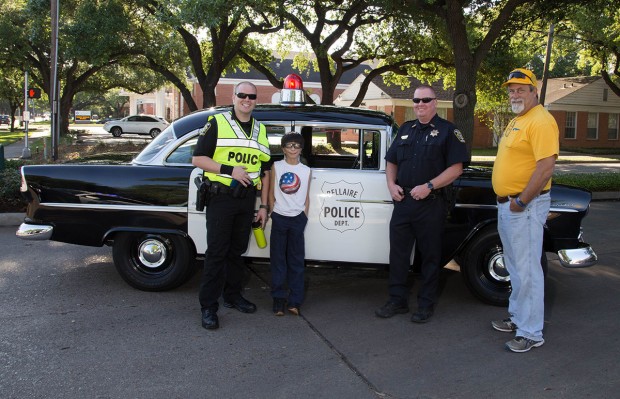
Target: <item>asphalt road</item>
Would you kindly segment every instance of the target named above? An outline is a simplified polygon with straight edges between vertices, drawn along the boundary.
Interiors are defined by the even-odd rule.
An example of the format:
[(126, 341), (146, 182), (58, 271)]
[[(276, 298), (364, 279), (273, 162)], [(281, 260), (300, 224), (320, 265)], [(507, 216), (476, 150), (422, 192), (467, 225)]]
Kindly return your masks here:
[(490, 320), (506, 316), (506, 310), (479, 303), (465, 288), (458, 272), (444, 271), (444, 287), (435, 317), (426, 325), (414, 325), (405, 314), (386, 320), (376, 318), (372, 312), (386, 300), (386, 272), (334, 269), (310, 269), (307, 273), (308, 291), (301, 317), (271, 315), (267, 266), (255, 264), (245, 296), (259, 305), (258, 313), (247, 315), (223, 307), (220, 312), (221, 329), (208, 332), (201, 327), (197, 296), (199, 275), (178, 290), (158, 293), (141, 292), (126, 285), (114, 269), (110, 248), (90, 248), (52, 242), (29, 242), (16, 239), (14, 227), (0, 227), (0, 396), (4, 398), (478, 398), (618, 398), (620, 345), (620, 251), (618, 247), (620, 209), (617, 202), (596, 202), (585, 222), (586, 236), (599, 255), (599, 265), (588, 269), (563, 269), (551, 253), (546, 295), (545, 345), (524, 354), (509, 353), (502, 346), (512, 336), (491, 330)]

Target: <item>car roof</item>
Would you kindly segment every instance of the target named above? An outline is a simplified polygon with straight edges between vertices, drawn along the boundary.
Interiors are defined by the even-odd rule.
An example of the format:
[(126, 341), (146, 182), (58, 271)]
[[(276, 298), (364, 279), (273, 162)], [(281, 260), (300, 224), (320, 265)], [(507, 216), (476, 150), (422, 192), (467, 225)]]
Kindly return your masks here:
[[(285, 121), (310, 123), (314, 122), (344, 124), (391, 126), (395, 123), (392, 117), (382, 112), (360, 108), (319, 105), (308, 105), (297, 107), (289, 107), (272, 104), (256, 105), (253, 115), (258, 121)], [(190, 132), (203, 127), (206, 123), (209, 116), (231, 110), (233, 106), (222, 106), (196, 111), (176, 120), (172, 123), (176, 137), (181, 137)]]

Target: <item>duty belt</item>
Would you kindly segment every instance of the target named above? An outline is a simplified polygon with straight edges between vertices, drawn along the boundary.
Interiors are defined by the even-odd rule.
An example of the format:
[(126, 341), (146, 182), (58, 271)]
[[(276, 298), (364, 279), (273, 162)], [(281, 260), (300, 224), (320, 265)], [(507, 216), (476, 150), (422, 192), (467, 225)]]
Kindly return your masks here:
[[(515, 193), (517, 194), (513, 194), (506, 196), (497, 196), (497, 203), (502, 204), (508, 202), (511, 198), (515, 198), (520, 196), (521, 193)], [(550, 192), (550, 190), (544, 190), (540, 192), (539, 195), (542, 195)]]
[(212, 182), (209, 188), (209, 193), (216, 195), (221, 194), (239, 194), (243, 193), (241, 196), (245, 197), (248, 194), (255, 191), (256, 187), (252, 186), (244, 187), (242, 184), (238, 183), (238, 185), (234, 187), (231, 187), (219, 182)]

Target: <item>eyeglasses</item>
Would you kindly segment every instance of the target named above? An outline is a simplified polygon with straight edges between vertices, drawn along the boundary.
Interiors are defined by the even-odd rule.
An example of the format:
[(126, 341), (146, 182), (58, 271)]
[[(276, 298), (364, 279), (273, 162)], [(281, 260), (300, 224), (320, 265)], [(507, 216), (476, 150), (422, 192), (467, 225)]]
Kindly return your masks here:
[(303, 146), (299, 143), (286, 143), (288, 144), (284, 145), (284, 148), (291, 149), (301, 149), (302, 147)]
[(530, 76), (520, 71), (514, 71), (510, 73), (508, 77), (508, 80), (515, 78), (520, 79), (527, 79), (533, 84), (534, 84)]
[(426, 98), (413, 98), (413, 102), (416, 104), (420, 103), (421, 102), (425, 103), (425, 104), (430, 102), (436, 99), (437, 98), (424, 97)]
[(241, 99), (245, 99), (248, 98), (251, 100), (256, 100), (257, 98), (257, 94), (248, 94), (240, 92), (235, 94), (237, 95), (236, 96)]

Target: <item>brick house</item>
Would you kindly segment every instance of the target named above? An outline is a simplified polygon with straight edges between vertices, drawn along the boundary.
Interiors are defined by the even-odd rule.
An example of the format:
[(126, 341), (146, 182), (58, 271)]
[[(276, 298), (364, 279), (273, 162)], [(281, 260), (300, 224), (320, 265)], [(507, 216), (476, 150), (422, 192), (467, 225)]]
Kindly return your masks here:
[(560, 132), (560, 146), (565, 149), (576, 148), (620, 148), (620, 144), (618, 136), (620, 117), (620, 99), (607, 85), (601, 77), (576, 77), (548, 79), (545, 103), (547, 108), (556, 119)]
[[(620, 148), (618, 137), (620, 117), (620, 98), (611, 91), (601, 77), (550, 78), (547, 83), (545, 106), (556, 119), (560, 132), (560, 148)], [(415, 118), (412, 101), (414, 89), (422, 83), (414, 78), (410, 78), (410, 85), (407, 89), (394, 85), (386, 86), (380, 76), (372, 80), (361, 107), (380, 110), (392, 115), (399, 124)], [(451, 89), (444, 90), (442, 81), (431, 84), (437, 95), (438, 100), (437, 109), (438, 115), (453, 122), (453, 106), (452, 99), (455, 92)], [(473, 148), (487, 148), (493, 146), (493, 137), (491, 130), (475, 118)], [(348, 105), (353, 101), (365, 76), (360, 75), (353, 82), (338, 98), (336, 105)]]

